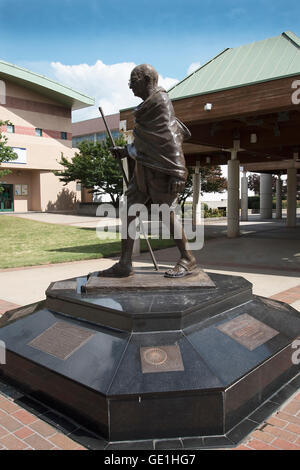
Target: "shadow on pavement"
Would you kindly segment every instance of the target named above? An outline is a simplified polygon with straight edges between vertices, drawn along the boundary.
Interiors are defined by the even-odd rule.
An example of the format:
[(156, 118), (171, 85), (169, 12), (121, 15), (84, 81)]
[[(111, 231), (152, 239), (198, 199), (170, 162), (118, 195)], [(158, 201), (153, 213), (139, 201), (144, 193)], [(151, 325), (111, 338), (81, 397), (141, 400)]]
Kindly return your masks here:
[[(200, 250), (194, 252), (200, 266), (207, 269), (228, 270), (238, 272), (251, 272), (264, 274), (266, 272), (270, 274), (291, 276), (295, 277), (300, 276), (300, 224), (295, 228), (287, 228), (284, 221), (272, 221), (256, 223), (251, 222), (245, 223), (241, 226), (241, 237), (230, 239), (226, 237), (226, 226), (216, 225), (212, 223), (205, 225), (205, 240), (204, 247)], [(159, 263), (175, 263), (178, 259), (178, 252), (175, 248), (167, 250), (161, 250), (156, 254)], [(138, 261), (146, 260), (150, 259), (149, 255), (145, 253), (137, 258)]]

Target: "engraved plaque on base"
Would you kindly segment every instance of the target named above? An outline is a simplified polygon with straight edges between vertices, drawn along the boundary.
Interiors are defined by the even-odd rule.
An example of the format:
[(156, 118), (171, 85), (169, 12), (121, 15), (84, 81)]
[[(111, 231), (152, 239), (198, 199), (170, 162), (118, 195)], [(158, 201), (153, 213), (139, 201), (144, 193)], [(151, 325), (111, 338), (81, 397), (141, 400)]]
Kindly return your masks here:
[(236, 318), (216, 327), (218, 330), (226, 334), (249, 350), (253, 350), (265, 343), (278, 334), (279, 332), (258, 320), (247, 314), (242, 314)]
[(4, 321), (4, 318), (6, 322), (11, 322), (21, 318), (34, 312), (37, 307), (40, 304), (36, 303), (30, 305), (23, 308), (14, 309), (11, 311), (6, 312), (6, 313), (3, 318)]
[(274, 308), (278, 310), (284, 310), (288, 311), (289, 309), (287, 305), (285, 305), (281, 302), (274, 300), (273, 300), (266, 298), (261, 298), (261, 301), (269, 307)]
[(94, 334), (87, 330), (64, 322), (57, 322), (30, 342), (28, 345), (41, 351), (54, 356), (60, 359), (64, 360), (68, 359), (71, 355), (87, 342)]
[(66, 281), (58, 281), (53, 284), (52, 289), (53, 290), (76, 290), (77, 286), (77, 281), (72, 280), (68, 280)]
[(168, 346), (142, 347), (140, 348), (140, 352), (142, 369), (142, 373), (164, 372), (177, 371), (183, 371), (184, 367), (181, 354), (180, 349), (178, 345), (170, 345)]

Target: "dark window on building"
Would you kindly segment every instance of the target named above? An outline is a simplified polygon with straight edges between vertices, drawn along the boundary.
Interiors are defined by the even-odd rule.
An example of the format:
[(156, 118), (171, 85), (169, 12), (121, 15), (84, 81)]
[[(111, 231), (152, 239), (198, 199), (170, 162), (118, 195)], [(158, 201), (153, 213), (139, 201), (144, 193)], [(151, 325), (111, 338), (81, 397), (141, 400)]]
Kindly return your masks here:
[(67, 140), (67, 132), (61, 132), (61, 139), (63, 140)]
[(38, 128), (36, 128), (35, 131), (35, 135), (38, 136), (42, 137), (42, 129)]
[[(107, 137), (107, 132), (100, 132), (102, 133), (97, 133), (97, 142), (99, 142), (104, 141)], [(113, 137), (116, 138), (118, 138), (120, 134), (119, 130), (112, 130), (111, 132)]]
[(107, 135), (107, 133), (105, 132), (100, 132), (102, 133), (97, 133), (97, 138), (96, 136), (97, 142), (101, 141), (100, 142), (105, 140)]
[(77, 147), (79, 143), (83, 141), (94, 142), (94, 134), (90, 134), (92, 135), (77, 136), (73, 137), (72, 140), (72, 145), (73, 147)]
[(15, 133), (15, 129), (14, 125), (7, 125), (7, 132), (10, 133)]

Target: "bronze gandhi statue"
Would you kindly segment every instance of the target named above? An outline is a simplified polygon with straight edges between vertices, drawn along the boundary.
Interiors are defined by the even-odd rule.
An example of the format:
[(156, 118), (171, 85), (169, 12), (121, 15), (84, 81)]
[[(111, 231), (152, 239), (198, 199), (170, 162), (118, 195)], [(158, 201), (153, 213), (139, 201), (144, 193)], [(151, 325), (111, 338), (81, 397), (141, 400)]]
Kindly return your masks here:
[[(135, 109), (134, 143), (123, 147), (114, 147), (110, 150), (118, 158), (130, 157), (135, 160), (134, 172), (125, 195), (127, 199), (127, 227), (137, 216), (128, 216), (128, 210), (132, 204), (145, 204), (150, 202), (154, 204), (166, 204), (171, 208), (176, 206), (178, 193), (184, 189), (187, 173), (182, 147), (183, 141), (190, 137), (190, 132), (175, 116), (173, 106), (166, 91), (158, 85), (158, 74), (152, 66), (147, 64), (143, 64), (134, 68), (130, 76), (129, 86), (135, 96), (142, 98), (143, 102)], [(165, 277), (182, 277), (194, 273), (198, 269), (195, 258), (188, 248), (188, 244), (182, 224), (171, 209), (170, 216), (170, 232), (180, 252), (180, 258), (174, 268), (170, 269), (165, 273)], [(98, 273), (99, 277), (125, 277), (133, 275), (132, 262), (132, 256), (134, 241), (127, 233), (122, 238), (122, 252), (119, 262), (107, 269)], [(174, 237), (175, 232), (181, 234), (180, 238)]]

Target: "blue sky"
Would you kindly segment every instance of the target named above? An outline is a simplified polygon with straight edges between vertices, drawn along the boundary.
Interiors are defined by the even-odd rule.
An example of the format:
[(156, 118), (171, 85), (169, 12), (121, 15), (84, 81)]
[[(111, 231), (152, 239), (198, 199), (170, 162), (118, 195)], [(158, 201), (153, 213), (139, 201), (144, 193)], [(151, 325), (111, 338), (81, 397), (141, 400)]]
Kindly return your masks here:
[[(5, 0), (0, 0), (0, 16), (1, 46), (0, 59), (20, 65), (49, 76), (91, 95), (106, 108), (107, 112), (112, 112), (119, 106), (124, 108), (124, 103), (110, 82), (116, 81), (116, 87), (124, 80), (128, 83), (128, 74), (132, 65), (147, 62), (155, 66), (162, 77), (162, 83), (166, 87), (183, 78), (193, 63), (202, 64), (227, 47), (232, 47), (278, 35), (287, 30), (291, 30), (300, 36), (300, 0), (290, 0), (286, 2), (275, 0), (93, 0), (15, 0), (11, 4)], [(128, 106), (133, 103), (128, 94)]]

